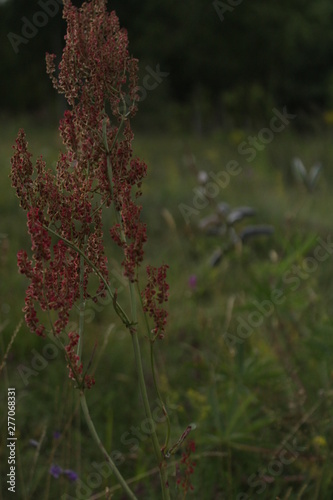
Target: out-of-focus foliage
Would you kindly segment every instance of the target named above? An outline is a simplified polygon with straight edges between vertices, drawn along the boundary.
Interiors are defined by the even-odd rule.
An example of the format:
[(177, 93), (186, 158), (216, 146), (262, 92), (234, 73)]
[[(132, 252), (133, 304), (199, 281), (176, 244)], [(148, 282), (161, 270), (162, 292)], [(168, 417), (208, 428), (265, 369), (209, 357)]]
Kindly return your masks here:
[[(170, 73), (163, 90), (172, 101), (193, 105), (194, 113), (202, 114), (207, 107), (213, 113), (215, 122), (225, 123), (230, 115), (238, 123), (248, 116), (253, 120), (265, 118), (271, 111), (273, 105), (286, 105), (295, 110), (304, 110), (311, 114), (329, 110), (333, 103), (333, 32), (331, 28), (333, 19), (333, 4), (328, 0), (309, 2), (305, 0), (283, 0), (277, 3), (258, 0), (244, 2), (223, 12), (222, 2), (199, 0), (185, 0), (181, 2), (170, 0), (136, 2), (132, 0), (109, 0), (110, 7), (115, 9), (123, 26), (129, 30), (131, 52), (141, 60), (142, 77), (148, 64), (155, 69), (159, 63), (161, 70)], [(44, 56), (46, 51), (60, 53), (63, 44), (64, 24), (60, 13), (62, 8), (56, 0), (27, 1), (23, 0), (8, 0), (0, 6), (0, 55), (1, 65), (0, 110), (20, 111), (41, 108), (49, 110), (55, 99), (55, 94), (45, 72)], [(8, 36), (10, 32), (21, 36), (26, 20), (33, 21), (35, 13), (42, 11), (41, 4), (49, 2), (59, 5), (59, 12), (48, 20), (46, 25), (37, 29), (35, 36), (18, 46), (18, 54), (14, 50)]]

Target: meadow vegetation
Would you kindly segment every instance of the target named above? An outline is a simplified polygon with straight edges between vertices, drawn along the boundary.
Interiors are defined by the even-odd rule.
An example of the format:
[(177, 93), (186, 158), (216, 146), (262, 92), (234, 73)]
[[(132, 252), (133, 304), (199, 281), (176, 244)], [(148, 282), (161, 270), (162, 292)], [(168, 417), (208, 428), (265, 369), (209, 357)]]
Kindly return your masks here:
[[(304, 135), (291, 126), (279, 134), (249, 163), (239, 152), (238, 145), (257, 130), (218, 130), (200, 137), (183, 132), (152, 133), (135, 131), (135, 151), (148, 165), (148, 177), (143, 187), (143, 219), (147, 222), (149, 239), (145, 259), (154, 264), (169, 264), (170, 295), (168, 304), (169, 318), (166, 337), (156, 351), (160, 390), (168, 405), (174, 441), (190, 422), (196, 425), (190, 436), (197, 445), (192, 457), (196, 464), (191, 480), (195, 490), (188, 497), (207, 499), (331, 499), (333, 490), (332, 382), (333, 328), (333, 311), (331, 190), (333, 185), (332, 160), (332, 129)], [(36, 337), (21, 324), (1, 370), (1, 398), (5, 401), (7, 387), (17, 387), (17, 416), (18, 495), (21, 499), (98, 498), (125, 498), (113, 476), (109, 473), (80, 416), (77, 393), (73, 392), (62, 354), (51, 342)], [(130, 337), (116, 318), (111, 304), (106, 301), (90, 308), (85, 350), (88, 357), (97, 341), (98, 355), (94, 362), (96, 386), (87, 396), (95, 423), (107, 449), (118, 452), (119, 467), (139, 498), (155, 500), (159, 480), (144, 422), (144, 413), (136, 382)], [(27, 281), (17, 272), (16, 253), (22, 248), (30, 250), (25, 218), (9, 180), (11, 148), (20, 127), (25, 127), (29, 144), (34, 155), (42, 154), (48, 164), (55, 166), (61, 145), (56, 128), (29, 118), (2, 120), (0, 143), (0, 363), (21, 320)], [(210, 255), (223, 244), (223, 236), (206, 236), (198, 228), (198, 220), (209, 213), (209, 207), (203, 208), (186, 223), (178, 205), (192, 205), (197, 180), (187, 161), (194, 156), (199, 169), (219, 173), (230, 160), (237, 160), (243, 169), (217, 195), (218, 200), (234, 206), (252, 206), (258, 211), (253, 220), (274, 226), (274, 235), (254, 239), (228, 253), (216, 267), (210, 265)], [(299, 156), (307, 167), (319, 160), (324, 165), (316, 189), (311, 193), (292, 178), (291, 161)], [(49, 471), (54, 464), (75, 472), (79, 479), (72, 482), (65, 474), (55, 478)], [(128, 290), (119, 268), (112, 278), (119, 287), (122, 300), (127, 301)], [(187, 442), (170, 462), (170, 485), (177, 470)], [(6, 470), (7, 451), (3, 441), (0, 451), (1, 469)], [(0, 480), (4, 499), (7, 490), (3, 473)], [(110, 253), (112, 264), (117, 269), (118, 255)], [(148, 388), (154, 401), (153, 381), (148, 378)], [(1, 429), (6, 427), (6, 414), (1, 414)], [(106, 239), (107, 248), (116, 253), (114, 246)], [(159, 407), (156, 401), (157, 428)]]

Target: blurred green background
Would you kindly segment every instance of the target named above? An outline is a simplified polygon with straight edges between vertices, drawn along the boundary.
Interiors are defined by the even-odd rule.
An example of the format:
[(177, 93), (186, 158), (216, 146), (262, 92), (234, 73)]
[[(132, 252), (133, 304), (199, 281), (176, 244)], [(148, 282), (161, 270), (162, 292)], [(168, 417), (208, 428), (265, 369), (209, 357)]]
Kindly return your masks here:
[[(169, 407), (174, 443), (191, 421), (197, 425), (191, 436), (196, 441), (194, 487), (188, 498), (227, 500), (264, 499), (331, 499), (333, 495), (332, 412), (333, 307), (332, 256), (327, 249), (325, 261), (316, 258), (319, 241), (330, 242), (332, 233), (333, 33), (333, 5), (329, 0), (264, 2), (148, 1), (132, 1), (108, 2), (129, 32), (130, 52), (140, 60), (140, 80), (143, 98), (133, 124), (135, 132), (134, 151), (148, 163), (148, 175), (143, 187), (143, 213), (149, 235), (144, 264), (168, 263), (170, 290), (168, 331), (156, 350), (161, 392)], [(0, 3), (0, 369), (3, 410), (0, 417), (0, 499), (11, 498), (7, 489), (7, 387), (17, 387), (17, 499), (102, 498), (124, 499), (113, 476), (95, 473), (103, 461), (84, 424), (62, 354), (52, 347), (52, 341), (34, 337), (21, 322), (27, 280), (17, 273), (16, 252), (30, 247), (25, 218), (9, 180), (11, 149), (20, 126), (24, 128), (35, 160), (41, 153), (52, 170), (63, 147), (56, 127), (66, 105), (56, 94), (45, 71), (45, 51), (61, 55), (65, 26), (61, 16), (61, 2), (10, 0)], [(88, 361), (96, 341), (98, 346), (94, 366), (96, 385), (87, 395), (95, 423), (108, 451), (118, 450), (124, 459), (120, 468), (140, 499), (159, 499), (158, 480), (149, 440), (145, 433), (136, 448), (127, 441), (141, 431), (144, 414), (137, 386), (131, 342), (108, 304), (89, 304), (84, 360)], [(253, 207), (257, 213), (249, 223), (274, 226), (274, 234), (230, 245), (230, 233), (207, 234), (199, 228), (201, 219), (215, 215), (218, 202)], [(221, 174), (231, 160), (241, 167), (208, 203), (197, 209), (198, 172)], [(278, 289), (284, 299), (268, 314), (263, 314), (243, 339), (238, 324), (249, 324), (258, 304), (271, 299)], [(270, 133), (272, 116), (284, 109), (296, 116), (278, 132)], [(120, 265), (110, 239), (106, 238), (114, 284), (122, 283)], [(184, 447), (170, 463), (170, 486), (173, 498), (185, 498), (176, 486), (177, 468)], [(143, 334), (141, 338), (151, 404), (157, 404), (150, 373), (148, 347)], [(56, 479), (49, 472), (53, 464), (77, 472), (79, 481), (72, 483), (63, 475)], [(211, 266), (211, 258), (220, 248), (226, 251), (219, 265)], [(147, 75), (155, 75), (156, 89), (146, 89)], [(315, 182), (310, 183), (314, 164), (323, 165)], [(129, 304), (127, 287), (118, 295), (125, 307)], [(305, 174), (292, 168), (297, 157), (304, 164)], [(46, 5), (57, 14), (38, 17)], [(244, 227), (244, 221), (235, 224), (236, 233)], [(188, 221), (184, 216), (183, 206), (190, 210)], [(164, 429), (158, 425), (158, 433), (163, 437)]]
[[(155, 125), (163, 128), (175, 120), (190, 130), (205, 131), (218, 126), (250, 125), (267, 118), (273, 106), (287, 106), (291, 110), (309, 117), (320, 117), (331, 110), (333, 103), (333, 59), (332, 38), (333, 4), (328, 0), (309, 2), (302, 0), (281, 1), (277, 3), (258, 0), (231, 2), (195, 0), (178, 2), (171, 0), (138, 2), (134, 0), (107, 2), (111, 9), (115, 9), (122, 24), (129, 32), (130, 50), (141, 62), (142, 79), (147, 65), (155, 69), (157, 65), (170, 74), (142, 106), (141, 119), (150, 111), (156, 111)], [(65, 26), (61, 14), (61, 0), (44, 1), (8, 0), (0, 3), (0, 55), (1, 65), (0, 110), (12, 113), (21, 113), (27, 111), (45, 116), (54, 111), (57, 97), (45, 73), (45, 51), (61, 55)], [(311, 125), (305, 116), (299, 128)], [(83, 2), (72, 2), (79, 6)]]

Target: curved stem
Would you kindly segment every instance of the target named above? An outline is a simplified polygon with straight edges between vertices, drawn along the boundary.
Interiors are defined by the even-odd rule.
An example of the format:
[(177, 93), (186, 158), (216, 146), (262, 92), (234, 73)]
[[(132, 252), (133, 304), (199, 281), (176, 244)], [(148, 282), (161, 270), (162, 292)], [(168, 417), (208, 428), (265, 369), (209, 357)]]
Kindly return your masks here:
[[(80, 392), (80, 402), (87, 425), (91, 434), (97, 445), (110, 465), (113, 473), (114, 473), (117, 479), (130, 499), (136, 500), (136, 497), (128, 485), (104, 447), (98, 435), (90, 415), (85, 395), (83, 389)], [(83, 251), (80, 255), (80, 301), (79, 324), (79, 341), (77, 351), (80, 361), (82, 357), (83, 336), (84, 330), (84, 312), (85, 308), (84, 289), (83, 287), (84, 275), (85, 255)]]
[(153, 339), (150, 331), (148, 318), (147, 314), (144, 310), (142, 299), (140, 292), (139, 286), (139, 282), (137, 280), (137, 288), (138, 294), (140, 298), (141, 305), (144, 315), (145, 322), (147, 331), (147, 335), (149, 339), (150, 343), (150, 355), (151, 367), (153, 379), (154, 387), (161, 405), (164, 414), (166, 418), (167, 429), (164, 447), (162, 448), (166, 451), (167, 450), (170, 438), (170, 421), (169, 416), (158, 387), (156, 376), (155, 364), (154, 349), (154, 339)]
[(154, 386), (161, 405), (162, 405), (162, 409), (166, 419), (167, 428), (165, 442), (163, 449), (166, 451), (168, 447), (170, 438), (170, 420), (165, 406), (159, 390), (156, 378), (155, 364), (154, 349), (153, 350), (154, 345), (152, 341), (150, 344), (150, 356), (152, 373)]
[[(136, 363), (140, 389), (143, 401), (145, 412), (148, 419), (153, 424), (153, 422), (149, 401), (147, 392), (142, 363), (142, 359), (141, 352), (137, 331), (133, 328), (131, 331), (135, 359)], [(133, 282), (129, 282), (130, 290), (133, 323), (137, 321), (136, 300), (134, 286)], [(162, 457), (159, 443), (157, 437), (155, 429), (151, 434), (155, 455), (159, 464)], [(152, 425), (153, 430), (154, 426)]]
[[(134, 283), (129, 280), (129, 284), (131, 305), (131, 322), (129, 326), (132, 338), (135, 360), (136, 364), (140, 390), (142, 396), (145, 412), (148, 419), (152, 426), (151, 437), (155, 455), (160, 471), (162, 494), (163, 500), (169, 500), (170, 496), (167, 481), (167, 474), (164, 456), (161, 451), (150, 407), (147, 391), (142, 363), (142, 359), (139, 341), (137, 331), (135, 327), (137, 323), (137, 310), (136, 295)], [(106, 124), (105, 120), (103, 124), (103, 131), (104, 145), (107, 155), (107, 169), (112, 199), (113, 197), (112, 166), (111, 163), (110, 153), (114, 146), (125, 121), (125, 116), (122, 116), (122, 119), (110, 149), (108, 146)], [(126, 243), (126, 237), (123, 228), (121, 213), (117, 211), (116, 207), (114, 205), (116, 219), (121, 229), (121, 238), (124, 243)]]
[(81, 405), (86, 422), (90, 432), (94, 440), (98, 446), (107, 461), (110, 465), (112, 471), (119, 482), (130, 499), (137, 500), (137, 498), (129, 487), (125, 480), (119, 471), (117, 467), (105, 449), (99, 437), (92, 420), (89, 411), (87, 404), (85, 395), (82, 390), (80, 393), (80, 399)]
[[(153, 445), (155, 456), (160, 469), (161, 484), (162, 490), (162, 496), (163, 500), (169, 500), (170, 496), (167, 481), (167, 472), (165, 466), (164, 456), (162, 454), (158, 440), (150, 407), (143, 371), (141, 353), (140, 346), (138, 338), (137, 331), (133, 329), (132, 334), (132, 339), (136, 363), (140, 389), (142, 397), (146, 415), (150, 422), (152, 426), (152, 430), (151, 437)], [(132, 286), (133, 289), (133, 283)]]

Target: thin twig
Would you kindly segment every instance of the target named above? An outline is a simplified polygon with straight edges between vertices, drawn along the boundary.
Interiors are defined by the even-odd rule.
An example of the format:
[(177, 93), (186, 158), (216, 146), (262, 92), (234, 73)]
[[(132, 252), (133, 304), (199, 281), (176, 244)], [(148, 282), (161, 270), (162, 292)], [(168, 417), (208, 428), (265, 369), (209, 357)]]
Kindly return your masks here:
[[(23, 320), (21, 319), (14, 332), (12, 336), (8, 345), (1, 364), (0, 369), (0, 374), (3, 369), (6, 363), (7, 358), (10, 350), (12, 346), (16, 336), (20, 329), (22, 325)], [(0, 331), (2, 331), (8, 322), (8, 319), (1, 327)]]

